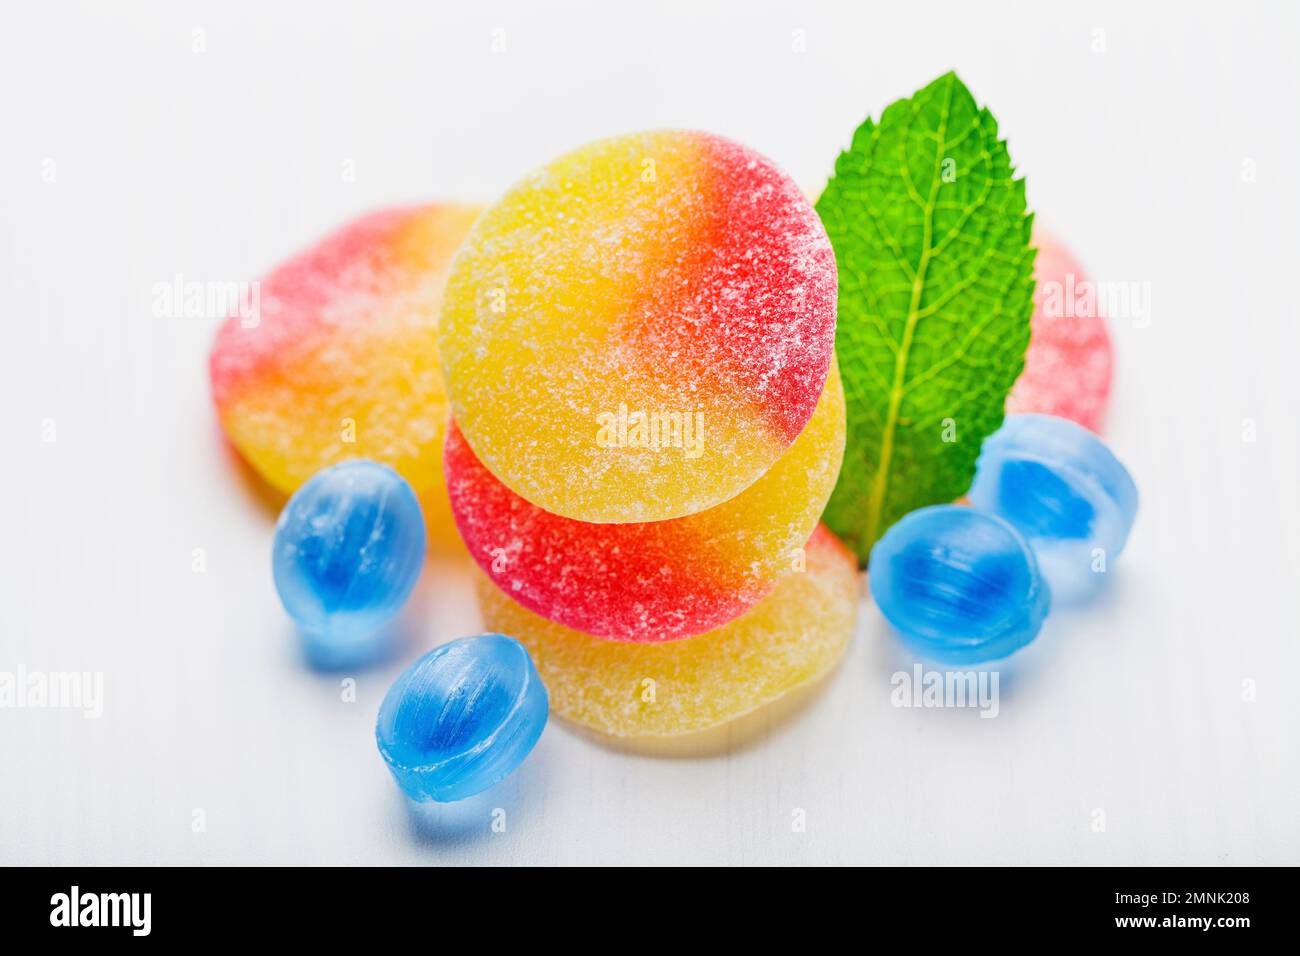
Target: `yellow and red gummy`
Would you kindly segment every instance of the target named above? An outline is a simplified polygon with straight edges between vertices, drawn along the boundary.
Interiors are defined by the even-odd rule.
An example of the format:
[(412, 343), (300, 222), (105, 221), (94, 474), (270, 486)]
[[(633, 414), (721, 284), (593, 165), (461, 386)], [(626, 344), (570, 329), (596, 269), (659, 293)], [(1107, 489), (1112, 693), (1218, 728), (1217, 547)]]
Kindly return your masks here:
[[(836, 271), (833, 251), (813, 207), (795, 184), (772, 162), (745, 146), (702, 132), (654, 131), (601, 140), (572, 151), (524, 178), (482, 214), (457, 254), (447, 285), (439, 337), (451, 408), (461, 433), (483, 465), (517, 495), (545, 510), (580, 521), (603, 523), (657, 521), (700, 512), (736, 496), (778, 461), (810, 420), (829, 372), (835, 329)], [(661, 446), (621, 427), (611, 434), (609, 421), (648, 423), (656, 417), (680, 416), (697, 431)]]

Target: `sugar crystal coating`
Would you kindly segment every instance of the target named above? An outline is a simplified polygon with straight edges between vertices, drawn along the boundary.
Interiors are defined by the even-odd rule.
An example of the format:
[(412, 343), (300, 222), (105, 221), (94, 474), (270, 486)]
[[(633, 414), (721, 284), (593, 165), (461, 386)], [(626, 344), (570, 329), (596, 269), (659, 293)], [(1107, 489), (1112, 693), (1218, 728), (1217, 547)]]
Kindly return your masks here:
[(907, 646), (922, 656), (945, 663), (968, 664), (1004, 658), (1035, 638), (1050, 607), (1049, 591), (1041, 577), (1032, 551), (1020, 533), (1001, 518), (961, 505), (940, 505), (915, 510), (893, 525), (872, 549), (868, 569), (868, 583), (875, 602)]
[(710, 632), (676, 641), (652, 643), (616, 642), (590, 636), (551, 622), (520, 606), (484, 576), (479, 576), (479, 604), (488, 626), (512, 633), (530, 649), (557, 716), (605, 734), (630, 738), (677, 736), (725, 724), (827, 674), (841, 657), (855, 630), (859, 588), (856, 560), (825, 527), (820, 525), (806, 546), (806, 570), (782, 576), (770, 594), (743, 615)]
[(407, 482), (388, 466), (357, 459), (326, 468), (301, 487), (286, 503), (275, 528), (272, 563), (275, 584), (283, 605), (302, 630), (309, 655), (319, 663), (343, 662), (351, 655), (365, 657), (377, 633), (402, 607), (415, 585), (423, 565), (426, 540), (424, 521), (417, 498)]
[(273, 271), (258, 284), (253, 309), (231, 316), (220, 329), (210, 355), (210, 381), (222, 426), (237, 449), (269, 483), (290, 493), (320, 469), (349, 458), (364, 457), (393, 466), (428, 501), (436, 501), (442, 486), (441, 449), (448, 414), (437, 349), (437, 325), (443, 286), (453, 253), (478, 213), (477, 207), (442, 204), (393, 209), (368, 214), (339, 229)]
[(401, 789), (415, 801), (453, 802), (486, 790), (513, 772), (531, 751), (544, 730), (548, 714), (548, 695), (526, 650), (517, 640), (492, 632), (443, 644), (420, 658), (395, 681), (381, 704), (375, 734), (380, 753)]
[(452, 409), (460, 431), (483, 465), (513, 492), (547, 511), (587, 522), (656, 521), (699, 512), (734, 497), (774, 464), (805, 427), (822, 392), (833, 352), (836, 286), (835, 258), (820, 219), (796, 185), (766, 158), (736, 143), (700, 132), (658, 131), (604, 139), (570, 152), (527, 177), (480, 217), (456, 257), (445, 291), (439, 346)]
[(1100, 587), (1126, 542), (1138, 508), (1138, 490), (1127, 470), (1099, 438), (1073, 421), (1046, 415), (1010, 415), (1000, 430), (984, 441), (969, 499), (972, 505), (998, 515), (1014, 525), (1027, 539), (1057, 602), (1074, 603), (1091, 596)]
[(1031, 337), (1024, 369), (1008, 397), (1007, 413), (1043, 413), (1068, 418), (1096, 432), (1101, 429), (1111, 389), (1113, 358), (1111, 340), (1094, 286), (1065, 246), (1038, 230), (1033, 241), (1038, 250), (1035, 262), (1035, 306), (1031, 322)]
[(815, 527), (838, 475), (844, 444), (844, 398), (837, 368), (833, 363), (821, 401), (806, 428), (774, 466), (738, 496), (709, 509), (678, 518), (646, 523), (598, 524), (577, 521), (546, 512), (510, 491), (480, 463), (452, 423), (444, 456), (452, 511), (470, 553), (497, 585), (530, 610), (559, 623), (596, 636), (633, 641), (674, 640), (714, 629), (741, 614), (769, 592), (779, 575), (789, 572)]

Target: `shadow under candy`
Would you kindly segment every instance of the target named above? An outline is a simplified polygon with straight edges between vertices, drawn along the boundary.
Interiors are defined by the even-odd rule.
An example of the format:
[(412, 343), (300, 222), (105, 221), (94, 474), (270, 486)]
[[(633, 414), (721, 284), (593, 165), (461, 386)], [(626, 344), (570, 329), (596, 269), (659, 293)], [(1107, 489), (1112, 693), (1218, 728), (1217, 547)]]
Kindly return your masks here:
[(544, 735), (527, 758), (514, 772), (487, 790), (458, 801), (447, 803), (414, 801), (396, 787), (392, 787), (394, 798), (401, 802), (408, 828), (415, 843), (429, 848), (445, 848), (483, 842), (491, 837), (502, 835), (515, 828), (536, 827), (535, 816), (541, 813), (544, 802), (541, 798), (548, 765)]

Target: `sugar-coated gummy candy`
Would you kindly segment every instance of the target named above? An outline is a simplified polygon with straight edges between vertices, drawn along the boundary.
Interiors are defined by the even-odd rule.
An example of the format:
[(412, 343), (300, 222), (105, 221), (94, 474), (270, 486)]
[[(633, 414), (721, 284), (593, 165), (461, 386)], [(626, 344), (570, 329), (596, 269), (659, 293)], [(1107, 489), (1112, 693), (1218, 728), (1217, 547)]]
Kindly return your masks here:
[(806, 546), (806, 569), (782, 577), (770, 594), (742, 616), (708, 633), (671, 642), (633, 643), (604, 640), (566, 628), (523, 608), (481, 574), (478, 578), (479, 603), (488, 626), (512, 633), (530, 649), (558, 716), (601, 733), (626, 738), (666, 737), (696, 732), (727, 723), (827, 674), (841, 657), (855, 630), (859, 588), (856, 560), (826, 528), (820, 525)]
[(1105, 316), (1101, 312), (1095, 288), (1067, 248), (1050, 236), (1036, 230), (1033, 241), (1038, 250), (1035, 261), (1035, 291), (1030, 340), (1023, 371), (1008, 397), (1008, 413), (1045, 413), (1071, 419), (1096, 432), (1101, 429), (1111, 389), (1113, 353)]
[(844, 398), (837, 367), (833, 364), (821, 399), (807, 427), (773, 467), (739, 495), (712, 508), (675, 519), (646, 523), (593, 524), (555, 515), (525, 501), (494, 478), (464, 441), (453, 421), (444, 455), (452, 512), (470, 553), (497, 585), (530, 610), (559, 623), (596, 636), (631, 641), (666, 641), (703, 633), (728, 622), (765, 597), (780, 574), (789, 573), (815, 527), (839, 473), (845, 439)]
[(220, 421), (235, 447), (271, 485), (290, 493), (321, 469), (348, 458), (365, 457), (392, 466), (428, 501), (438, 502), (442, 482), (441, 451), (448, 414), (437, 349), (437, 324), (443, 288), (452, 255), (477, 214), (477, 207), (441, 204), (388, 210), (369, 214), (351, 222), (268, 274), (242, 315), (232, 315), (219, 330), (210, 357), (210, 377)]
[(920, 655), (943, 663), (968, 664), (1004, 658), (1031, 641), (1037, 635), (1050, 607), (1050, 592), (1040, 574), (1035, 557), (1024, 537), (1006, 521), (968, 506), (939, 505), (915, 510), (893, 525), (873, 547), (868, 564), (868, 585), (876, 604), (907, 646)]
[(526, 649), (517, 641), (501, 634), (491, 633), (453, 641), (438, 647), (420, 658), (396, 680), (381, 703), (376, 730), (378, 749), (402, 791), (417, 801), (453, 802), (482, 792), (512, 773), (533, 749), (545, 726), (548, 715), (548, 694)]
[(284, 607), (303, 631), (309, 656), (318, 663), (343, 662), (353, 655), (364, 656), (373, 645), (375, 636), (406, 602), (422, 570), (426, 545), (425, 526), (419, 503), (409, 484), (390, 467), (366, 460), (354, 460), (328, 467), (309, 480), (287, 502), (277, 522), (273, 548), (273, 579)]
[(829, 372), (835, 329), (836, 269), (833, 251), (816, 211), (795, 184), (766, 158), (737, 143), (701, 132), (657, 131), (600, 140), (568, 153), (525, 178), (478, 219), (457, 256), (448, 280), (440, 330), (440, 348), (452, 411), (462, 434), (481, 462), (514, 493), (547, 511), (586, 522), (643, 522), (701, 512), (737, 495), (777, 461), (809, 422)]
[(983, 444), (969, 498), (972, 505), (1000, 516), (1016, 527), (1028, 541), (1057, 602), (1075, 603), (1093, 594), (1105, 579), (1111, 563), (1123, 551), (1138, 508), (1138, 490), (1127, 470), (1102, 441), (1084, 427), (1066, 419), (1044, 415), (1013, 415)]

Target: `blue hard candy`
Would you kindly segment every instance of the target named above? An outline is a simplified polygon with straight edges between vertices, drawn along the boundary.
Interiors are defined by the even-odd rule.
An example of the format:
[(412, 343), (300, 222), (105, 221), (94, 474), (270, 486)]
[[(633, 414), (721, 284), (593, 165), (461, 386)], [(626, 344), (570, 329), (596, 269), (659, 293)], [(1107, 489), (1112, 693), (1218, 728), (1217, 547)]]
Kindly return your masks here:
[(1030, 543), (1057, 602), (1075, 603), (1093, 594), (1104, 579), (1110, 564), (1123, 550), (1138, 508), (1138, 491), (1127, 470), (1096, 435), (1072, 421), (1044, 414), (1009, 415), (1001, 429), (984, 441), (969, 499), (973, 506), (1001, 516), (1016, 527)]
[(1049, 591), (1040, 575), (1034, 555), (1022, 535), (1001, 518), (959, 505), (939, 505), (913, 511), (891, 527), (872, 549), (868, 569), (868, 583), (875, 602), (906, 644), (920, 655), (945, 663), (975, 663), (1005, 657), (1031, 641), (1038, 633), (1050, 607)]
[(424, 655), (400, 676), (387, 693), (380, 708), (376, 732), (379, 751), (400, 787), (414, 800), (445, 802), (460, 800), (487, 789), (513, 772), (533, 748), (546, 725), (549, 704), (547, 692), (525, 647), (513, 638), (493, 633), (452, 641)]
[(418, 500), (410, 486), (392, 469), (368, 460), (352, 460), (324, 469), (303, 485), (288, 501), (277, 522), (273, 551), (273, 575), (281, 601), (303, 632), (309, 657), (319, 664), (346, 663), (350, 657), (362, 658), (375, 650), (381, 629), (403, 607), (420, 574), (426, 550), (425, 526)]

